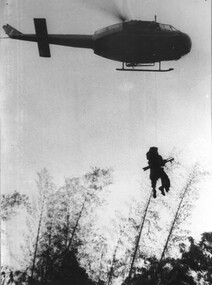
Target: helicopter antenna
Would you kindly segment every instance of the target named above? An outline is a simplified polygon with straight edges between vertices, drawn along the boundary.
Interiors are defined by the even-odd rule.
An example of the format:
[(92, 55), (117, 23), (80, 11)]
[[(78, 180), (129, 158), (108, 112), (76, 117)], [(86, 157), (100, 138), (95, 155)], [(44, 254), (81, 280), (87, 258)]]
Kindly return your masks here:
[(157, 22), (157, 15), (154, 16), (154, 21)]

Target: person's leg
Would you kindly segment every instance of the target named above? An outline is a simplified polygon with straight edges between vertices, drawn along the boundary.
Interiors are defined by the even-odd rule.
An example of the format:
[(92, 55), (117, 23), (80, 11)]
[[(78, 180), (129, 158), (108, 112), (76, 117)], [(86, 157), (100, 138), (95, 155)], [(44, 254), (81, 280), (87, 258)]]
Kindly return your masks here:
[(156, 190), (157, 176), (153, 173), (150, 174), (150, 175), (152, 190), (153, 188), (153, 197), (156, 198)]
[[(161, 172), (161, 178), (162, 186), (160, 186), (164, 189), (165, 187), (166, 192), (168, 192), (170, 187), (170, 180), (168, 176), (163, 169)], [(164, 194), (165, 196), (165, 193)]]
[(153, 181), (152, 182), (153, 196), (155, 199), (156, 197), (156, 181), (157, 180)]
[[(162, 195), (165, 196), (164, 187), (162, 186), (160, 186), (159, 189), (160, 190)], [(162, 180), (162, 179), (161, 178), (161, 180)]]

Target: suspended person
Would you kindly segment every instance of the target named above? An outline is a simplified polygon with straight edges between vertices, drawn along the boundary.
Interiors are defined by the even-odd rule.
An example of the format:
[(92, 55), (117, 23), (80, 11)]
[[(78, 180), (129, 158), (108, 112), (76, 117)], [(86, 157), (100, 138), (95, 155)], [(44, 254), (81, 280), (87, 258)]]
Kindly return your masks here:
[(151, 184), (153, 191), (153, 197), (156, 198), (156, 184), (158, 179), (160, 178), (161, 180), (161, 185), (158, 189), (162, 192), (160, 193), (165, 196), (164, 188), (168, 193), (170, 186), (170, 181), (168, 176), (165, 172), (163, 168), (168, 161), (172, 161), (174, 159), (173, 158), (165, 160), (158, 154), (158, 148), (156, 147), (150, 147), (149, 151), (146, 154), (146, 155), (148, 162), (149, 167), (144, 167), (143, 169), (145, 170), (150, 169), (150, 176)]

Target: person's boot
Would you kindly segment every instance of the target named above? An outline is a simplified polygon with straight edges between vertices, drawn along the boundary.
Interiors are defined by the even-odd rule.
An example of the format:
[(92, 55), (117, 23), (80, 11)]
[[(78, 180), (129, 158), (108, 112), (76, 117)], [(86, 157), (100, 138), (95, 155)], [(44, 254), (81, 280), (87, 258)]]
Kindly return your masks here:
[(165, 189), (168, 194), (169, 191), (169, 187), (166, 187)]
[(159, 189), (160, 190), (162, 195), (165, 196), (164, 187), (162, 186), (160, 186)]
[(157, 190), (153, 189), (153, 198), (156, 198), (156, 191)]

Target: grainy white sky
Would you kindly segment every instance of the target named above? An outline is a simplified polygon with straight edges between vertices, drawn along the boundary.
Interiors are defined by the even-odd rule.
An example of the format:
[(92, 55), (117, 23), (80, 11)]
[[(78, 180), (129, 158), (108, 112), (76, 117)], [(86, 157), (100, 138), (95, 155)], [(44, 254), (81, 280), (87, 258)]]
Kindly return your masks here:
[[(210, 86), (211, 74), (210, 70), (211, 60), (211, 1), (195, 0), (162, 0), (122, 1), (116, 1), (118, 7), (132, 19), (153, 20), (156, 13), (158, 22), (167, 23), (188, 34), (192, 40), (192, 49), (190, 53), (178, 61), (164, 63), (163, 67), (173, 67), (174, 71), (167, 73), (131, 73), (114, 71), (121, 64), (94, 55), (92, 50), (78, 49), (56, 46), (51, 46), (52, 57), (48, 59), (39, 57), (36, 43), (8, 40), (0, 40), (1, 54), (2, 130), (2, 188), (5, 193), (15, 190), (29, 194), (35, 191), (36, 172), (46, 167), (55, 179), (55, 183), (62, 184), (64, 176), (77, 175), (86, 172), (90, 166), (114, 167), (117, 184), (124, 186), (126, 194), (129, 185), (136, 186), (142, 167), (146, 165), (145, 154), (151, 145), (158, 146), (160, 153), (165, 157), (173, 149), (183, 153), (183, 163), (189, 165), (199, 160), (207, 169), (211, 159), (211, 93)], [(2, 0), (1, 7), (0, 27), (7, 23), (24, 33), (34, 33), (33, 18), (39, 17), (46, 18), (49, 33), (90, 34), (99, 29), (117, 22), (115, 18), (95, 7), (95, 1), (90, 5), (82, 1), (70, 0), (59, 1), (55, 0)], [(201, 190), (200, 200), (194, 214), (193, 231), (199, 233), (210, 228), (212, 195), (208, 182)], [(102, 0), (98, 7), (109, 7), (108, 2)], [(0, 35), (5, 36), (1, 28)]]

